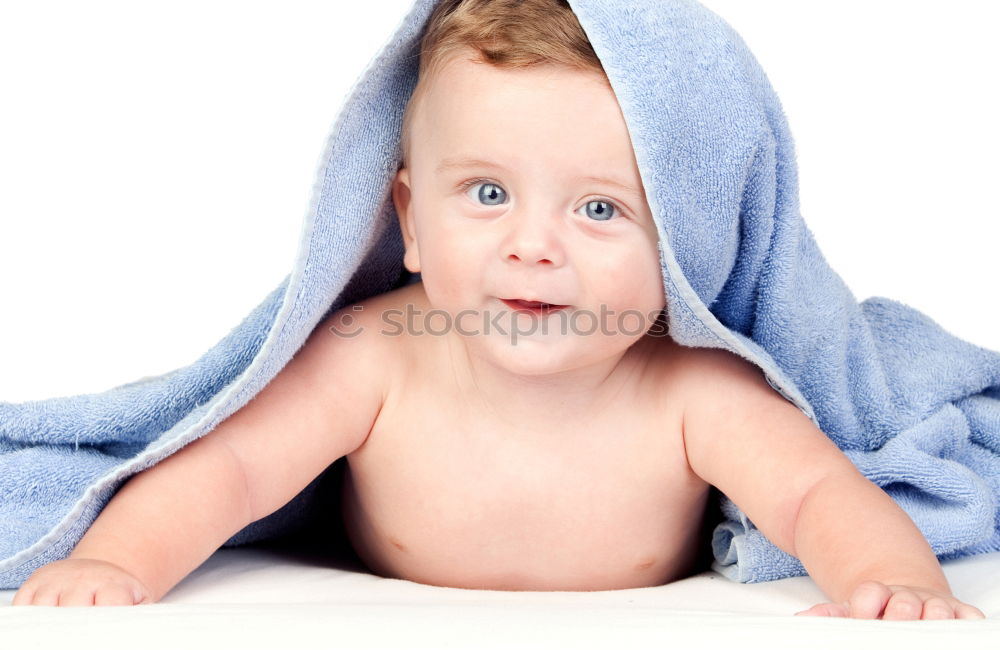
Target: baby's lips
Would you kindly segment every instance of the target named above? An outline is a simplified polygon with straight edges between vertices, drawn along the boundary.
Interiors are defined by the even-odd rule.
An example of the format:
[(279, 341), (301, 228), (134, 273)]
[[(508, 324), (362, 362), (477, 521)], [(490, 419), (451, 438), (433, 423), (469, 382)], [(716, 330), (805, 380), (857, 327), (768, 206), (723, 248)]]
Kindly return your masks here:
[(500, 298), (501, 302), (511, 309), (516, 310), (538, 312), (550, 312), (568, 307), (569, 305), (558, 304), (541, 301), (532, 301), (521, 299), (506, 299)]
[(547, 301), (533, 299), (515, 298), (500, 298), (503, 302), (522, 306), (528, 308), (539, 308), (544, 307), (557, 308), (561, 308), (569, 306), (568, 304), (563, 304)]

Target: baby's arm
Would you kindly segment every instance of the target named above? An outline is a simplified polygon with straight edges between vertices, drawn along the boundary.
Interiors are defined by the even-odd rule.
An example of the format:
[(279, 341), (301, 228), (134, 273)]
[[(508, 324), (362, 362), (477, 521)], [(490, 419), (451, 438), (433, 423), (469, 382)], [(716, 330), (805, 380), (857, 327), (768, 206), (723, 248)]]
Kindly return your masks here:
[(934, 618), (984, 618), (981, 611), (954, 598), (936, 556), (916, 525), (888, 494), (861, 474), (846, 455), (798, 409), (770, 387), (756, 366), (723, 350), (700, 350), (686, 403), (683, 430), (688, 461), (692, 470), (735, 502), (774, 545), (799, 559), (810, 575), (834, 603), (818, 605), (801, 613), (866, 618), (907, 619)]
[(128, 605), (157, 601), (179, 581), (211, 555), (224, 541), (250, 522), (242, 471), (228, 447), (209, 434), (185, 447), (158, 464), (132, 477), (114, 496), (67, 558), (42, 566), (34, 572), (15, 594), (12, 605), (86, 606), (91, 605)]
[(379, 336), (371, 329), (353, 338), (342, 338), (328, 331), (340, 312), (318, 326), (300, 351), (257, 396), (207, 434), (152, 467), (132, 477), (110, 501), (68, 557), (36, 569), (15, 595), (13, 605), (126, 605), (157, 601), (239, 530), (283, 506), (334, 461), (358, 448), (364, 441), (382, 405), (385, 364), (379, 358)]

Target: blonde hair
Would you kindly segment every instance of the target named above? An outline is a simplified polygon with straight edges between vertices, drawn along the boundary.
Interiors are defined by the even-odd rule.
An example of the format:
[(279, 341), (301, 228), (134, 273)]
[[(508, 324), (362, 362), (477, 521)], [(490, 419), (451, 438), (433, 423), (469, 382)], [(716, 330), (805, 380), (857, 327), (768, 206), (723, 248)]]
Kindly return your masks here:
[(453, 56), (469, 54), (474, 62), (507, 69), (524, 68), (540, 65), (557, 65), (584, 72), (598, 73), (607, 81), (603, 67), (571, 8), (566, 0), (441, 0), (431, 13), (420, 42), (418, 81), (404, 111), (400, 147), (402, 166), (408, 166), (410, 161), (412, 124), (415, 108), (434, 74)]

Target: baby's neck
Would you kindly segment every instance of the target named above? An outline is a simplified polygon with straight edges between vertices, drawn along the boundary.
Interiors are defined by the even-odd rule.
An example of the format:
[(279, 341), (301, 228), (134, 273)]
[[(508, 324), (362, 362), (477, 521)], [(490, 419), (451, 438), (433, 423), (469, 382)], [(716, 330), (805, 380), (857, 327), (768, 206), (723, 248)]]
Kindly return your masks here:
[(630, 382), (643, 362), (641, 351), (645, 347), (638, 343), (615, 356), (590, 365), (543, 375), (522, 375), (511, 372), (477, 356), (459, 342), (451, 357), (454, 364), (455, 375), (467, 404), (473, 405), (496, 417), (499, 422), (515, 427), (521, 431), (538, 430), (541, 434), (557, 425), (561, 430), (572, 430), (575, 423), (586, 424), (606, 412), (614, 399), (622, 394), (623, 387)]

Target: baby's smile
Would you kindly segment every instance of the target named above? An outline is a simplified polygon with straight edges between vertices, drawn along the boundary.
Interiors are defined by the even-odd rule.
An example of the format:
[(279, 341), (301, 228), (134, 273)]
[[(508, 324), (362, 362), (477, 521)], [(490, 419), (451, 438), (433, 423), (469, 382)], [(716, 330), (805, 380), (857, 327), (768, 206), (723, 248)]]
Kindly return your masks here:
[(553, 312), (569, 307), (569, 305), (554, 304), (545, 302), (517, 299), (501, 299), (501, 302), (513, 310), (526, 312), (538, 315), (547, 315)]

